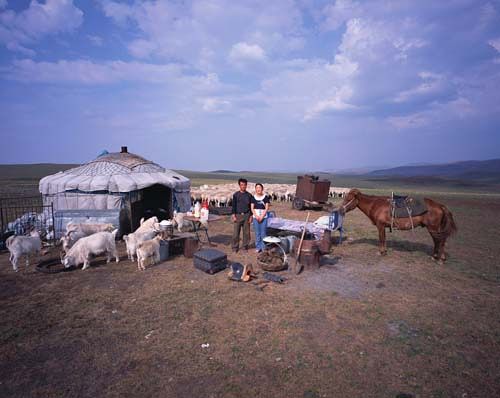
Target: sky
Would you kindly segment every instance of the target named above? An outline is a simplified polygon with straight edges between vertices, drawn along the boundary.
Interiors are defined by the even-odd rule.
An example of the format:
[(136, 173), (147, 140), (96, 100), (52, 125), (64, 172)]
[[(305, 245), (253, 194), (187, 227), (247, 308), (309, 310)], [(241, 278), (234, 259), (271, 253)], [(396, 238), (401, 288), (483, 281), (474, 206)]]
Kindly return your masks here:
[(218, 169), (271, 171), (326, 170), (500, 158), (500, 0), (458, 0), (436, 1), (376, 0), (366, 1), (344, 0), (207, 0), (203, 1), (31, 0), (0, 0), (0, 163), (83, 163), (96, 157), (102, 150), (117, 151), (121, 146), (169, 168), (208, 171)]

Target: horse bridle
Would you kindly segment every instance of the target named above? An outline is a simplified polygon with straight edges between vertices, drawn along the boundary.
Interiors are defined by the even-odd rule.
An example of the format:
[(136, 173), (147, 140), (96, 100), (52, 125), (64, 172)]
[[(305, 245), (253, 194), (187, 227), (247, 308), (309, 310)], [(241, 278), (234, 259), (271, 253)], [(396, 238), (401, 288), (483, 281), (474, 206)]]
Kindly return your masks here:
[(354, 196), (348, 203), (344, 205), (344, 203), (341, 207), (344, 213), (345, 213), (347, 208), (356, 198), (356, 196)]

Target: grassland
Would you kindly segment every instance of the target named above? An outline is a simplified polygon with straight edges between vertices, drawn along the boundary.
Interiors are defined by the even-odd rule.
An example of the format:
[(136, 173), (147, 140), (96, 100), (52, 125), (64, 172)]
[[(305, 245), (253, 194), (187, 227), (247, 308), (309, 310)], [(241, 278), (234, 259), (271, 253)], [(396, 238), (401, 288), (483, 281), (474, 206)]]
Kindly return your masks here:
[[(107, 264), (97, 259), (89, 270), (48, 275), (29, 270), (15, 275), (10, 267), (7, 254), (0, 254), (0, 396), (29, 397), (125, 397), (148, 396), (183, 397), (398, 397), (469, 397), (498, 396), (500, 391), (500, 268), (497, 232), (500, 228), (500, 202), (498, 192), (453, 185), (405, 185), (400, 181), (376, 182), (334, 175), (334, 185), (356, 186), (374, 193), (394, 190), (432, 196), (451, 208), (460, 231), (448, 244), (449, 261), (442, 267), (430, 260), (431, 240), (425, 230), (389, 233), (388, 256), (377, 256), (377, 231), (358, 209), (346, 215), (346, 241), (322, 259), (322, 268), (296, 276), (283, 272), (288, 282), (258, 290), (255, 285), (230, 282), (224, 273), (211, 276), (194, 270), (190, 259), (177, 257), (140, 273), (126, 258), (123, 243), (118, 244), (122, 262)], [(231, 254), (229, 245), (232, 225), (227, 219), (210, 225), (210, 232), (219, 249), (228, 252), (230, 260), (255, 264), (254, 252)], [(0, 182), (2, 192), (36, 190), (36, 178), (21, 180), (12, 175)], [(235, 180), (235, 173), (185, 173), (197, 184)], [(270, 182), (294, 182), (296, 174), (245, 173), (246, 178)], [(289, 204), (273, 204), (279, 216), (302, 220), (306, 214), (291, 209)]]

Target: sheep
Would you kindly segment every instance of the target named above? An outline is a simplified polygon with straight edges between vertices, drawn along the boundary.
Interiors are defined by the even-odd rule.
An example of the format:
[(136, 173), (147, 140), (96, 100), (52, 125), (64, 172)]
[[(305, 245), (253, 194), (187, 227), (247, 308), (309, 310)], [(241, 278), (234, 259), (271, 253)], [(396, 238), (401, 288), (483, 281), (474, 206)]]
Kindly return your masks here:
[(152, 264), (156, 264), (156, 263), (160, 262), (160, 245), (161, 237), (157, 236), (150, 240), (143, 241), (137, 245), (137, 250), (136, 252), (137, 256), (138, 270), (145, 270), (146, 266), (145, 267), (145, 262), (148, 258), (152, 258)]
[(151, 231), (141, 232), (136, 232), (122, 236), (126, 244), (128, 257), (131, 261), (135, 261), (135, 257), (137, 249), (138, 244), (144, 241), (153, 239), (156, 235), (156, 231), (152, 230)]
[(9, 259), (12, 265), (15, 272), (18, 272), (18, 266), (17, 264), (19, 259), (22, 255), (26, 255), (26, 268), (30, 267), (29, 266), (30, 255), (35, 255), (39, 256), (42, 247), (42, 243), (38, 231), (34, 231), (30, 233), (30, 236), (10, 236), (6, 242), (6, 246), (10, 253), (10, 257)]
[(62, 264), (67, 268), (78, 265), (83, 263), (83, 270), (87, 269), (90, 265), (90, 260), (92, 255), (96, 255), (107, 254), (107, 263), (111, 262), (111, 256), (114, 256), (117, 263), (120, 262), (116, 248), (115, 239), (118, 229), (116, 229), (112, 232), (98, 232), (89, 236), (84, 237), (80, 239), (71, 247), (67, 253), (61, 260)]

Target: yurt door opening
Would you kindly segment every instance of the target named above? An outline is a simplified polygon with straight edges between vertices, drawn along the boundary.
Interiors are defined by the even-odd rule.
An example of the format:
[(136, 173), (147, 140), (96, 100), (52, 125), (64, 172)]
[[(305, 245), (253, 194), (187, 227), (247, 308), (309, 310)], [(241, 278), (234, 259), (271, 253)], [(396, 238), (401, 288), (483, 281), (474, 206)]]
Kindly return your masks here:
[(155, 184), (142, 190), (142, 200), (135, 202), (131, 204), (132, 216), (132, 227), (134, 231), (140, 224), (140, 220), (143, 216), (146, 219), (154, 216), (158, 217), (159, 221), (172, 218), (172, 189), (159, 184)]

